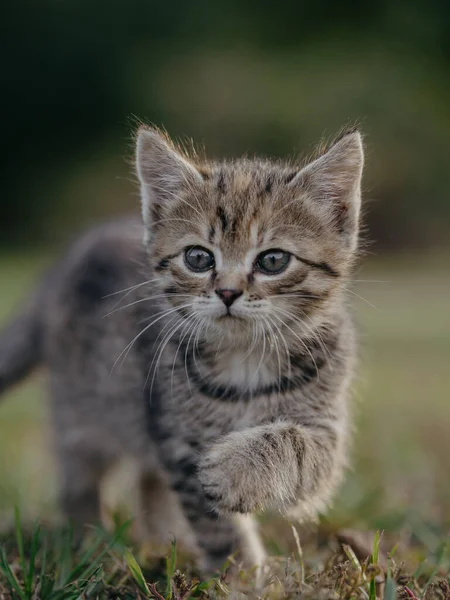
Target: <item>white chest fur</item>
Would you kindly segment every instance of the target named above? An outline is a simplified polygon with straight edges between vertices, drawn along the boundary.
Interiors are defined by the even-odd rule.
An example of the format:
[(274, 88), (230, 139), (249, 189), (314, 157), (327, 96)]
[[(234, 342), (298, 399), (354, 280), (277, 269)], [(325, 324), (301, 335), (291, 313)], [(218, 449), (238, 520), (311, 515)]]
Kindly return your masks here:
[(260, 349), (257, 351), (253, 351), (250, 355), (248, 352), (238, 351), (221, 356), (219, 361), (220, 367), (215, 374), (214, 380), (221, 385), (235, 387), (243, 390), (250, 391), (276, 383), (278, 376), (278, 366), (274, 367), (277, 363), (272, 360), (272, 357), (264, 355), (263, 351)]

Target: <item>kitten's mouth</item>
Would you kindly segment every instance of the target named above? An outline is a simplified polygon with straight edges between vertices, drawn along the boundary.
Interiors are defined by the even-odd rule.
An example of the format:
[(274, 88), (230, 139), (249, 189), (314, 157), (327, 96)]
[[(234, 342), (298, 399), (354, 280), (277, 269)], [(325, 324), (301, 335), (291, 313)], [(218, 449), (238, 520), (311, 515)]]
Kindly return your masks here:
[(218, 318), (219, 320), (223, 320), (228, 319), (226, 320), (233, 319), (238, 320), (243, 320), (243, 318), (235, 314), (233, 314), (231, 313), (229, 308), (228, 308), (226, 313), (219, 316)]

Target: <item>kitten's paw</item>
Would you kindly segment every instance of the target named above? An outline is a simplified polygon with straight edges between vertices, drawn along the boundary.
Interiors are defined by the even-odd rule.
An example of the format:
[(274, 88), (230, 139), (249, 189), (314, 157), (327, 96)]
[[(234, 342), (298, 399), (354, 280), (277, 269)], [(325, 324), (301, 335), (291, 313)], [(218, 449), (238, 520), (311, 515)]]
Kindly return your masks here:
[(255, 472), (250, 470), (250, 462), (245, 460), (242, 453), (229, 447), (226, 443), (223, 442), (214, 446), (201, 461), (199, 467), (199, 478), (202, 485), (205, 497), (213, 509), (220, 514), (239, 513), (250, 513), (257, 512), (263, 509), (264, 502), (261, 496), (264, 484), (257, 476)]

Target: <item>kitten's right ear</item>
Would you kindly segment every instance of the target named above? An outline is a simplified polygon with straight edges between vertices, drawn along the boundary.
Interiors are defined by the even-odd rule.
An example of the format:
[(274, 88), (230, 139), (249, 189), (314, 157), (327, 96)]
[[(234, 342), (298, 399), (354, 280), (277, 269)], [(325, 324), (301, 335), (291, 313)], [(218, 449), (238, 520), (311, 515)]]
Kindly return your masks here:
[(361, 135), (356, 129), (343, 134), (331, 147), (328, 151), (302, 169), (289, 185), (296, 187), (301, 187), (307, 190), (314, 204), (316, 210), (320, 210), (324, 218), (329, 218), (335, 228), (343, 237), (351, 249), (356, 249), (361, 199), (361, 182), (364, 160), (364, 153)]
[(203, 182), (203, 177), (191, 163), (182, 155), (164, 135), (155, 129), (143, 127), (138, 130), (136, 145), (136, 169), (141, 188), (142, 214), (145, 226), (149, 228), (153, 220), (159, 218), (164, 208), (168, 203), (176, 201), (181, 190), (187, 186)]

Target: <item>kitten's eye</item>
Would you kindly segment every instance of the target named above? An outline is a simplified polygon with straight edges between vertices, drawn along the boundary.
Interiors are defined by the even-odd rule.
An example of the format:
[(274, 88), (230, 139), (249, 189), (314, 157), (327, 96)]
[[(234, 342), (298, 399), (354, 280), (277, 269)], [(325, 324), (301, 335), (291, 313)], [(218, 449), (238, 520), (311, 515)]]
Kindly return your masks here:
[(277, 274), (285, 270), (289, 263), (291, 258), (291, 254), (278, 249), (272, 249), (260, 254), (257, 258), (255, 265), (257, 269), (266, 274)]
[(214, 267), (215, 263), (214, 255), (211, 252), (204, 248), (199, 246), (194, 246), (186, 249), (185, 254), (185, 262), (188, 267), (192, 270), (196, 272), (202, 272), (207, 271)]

